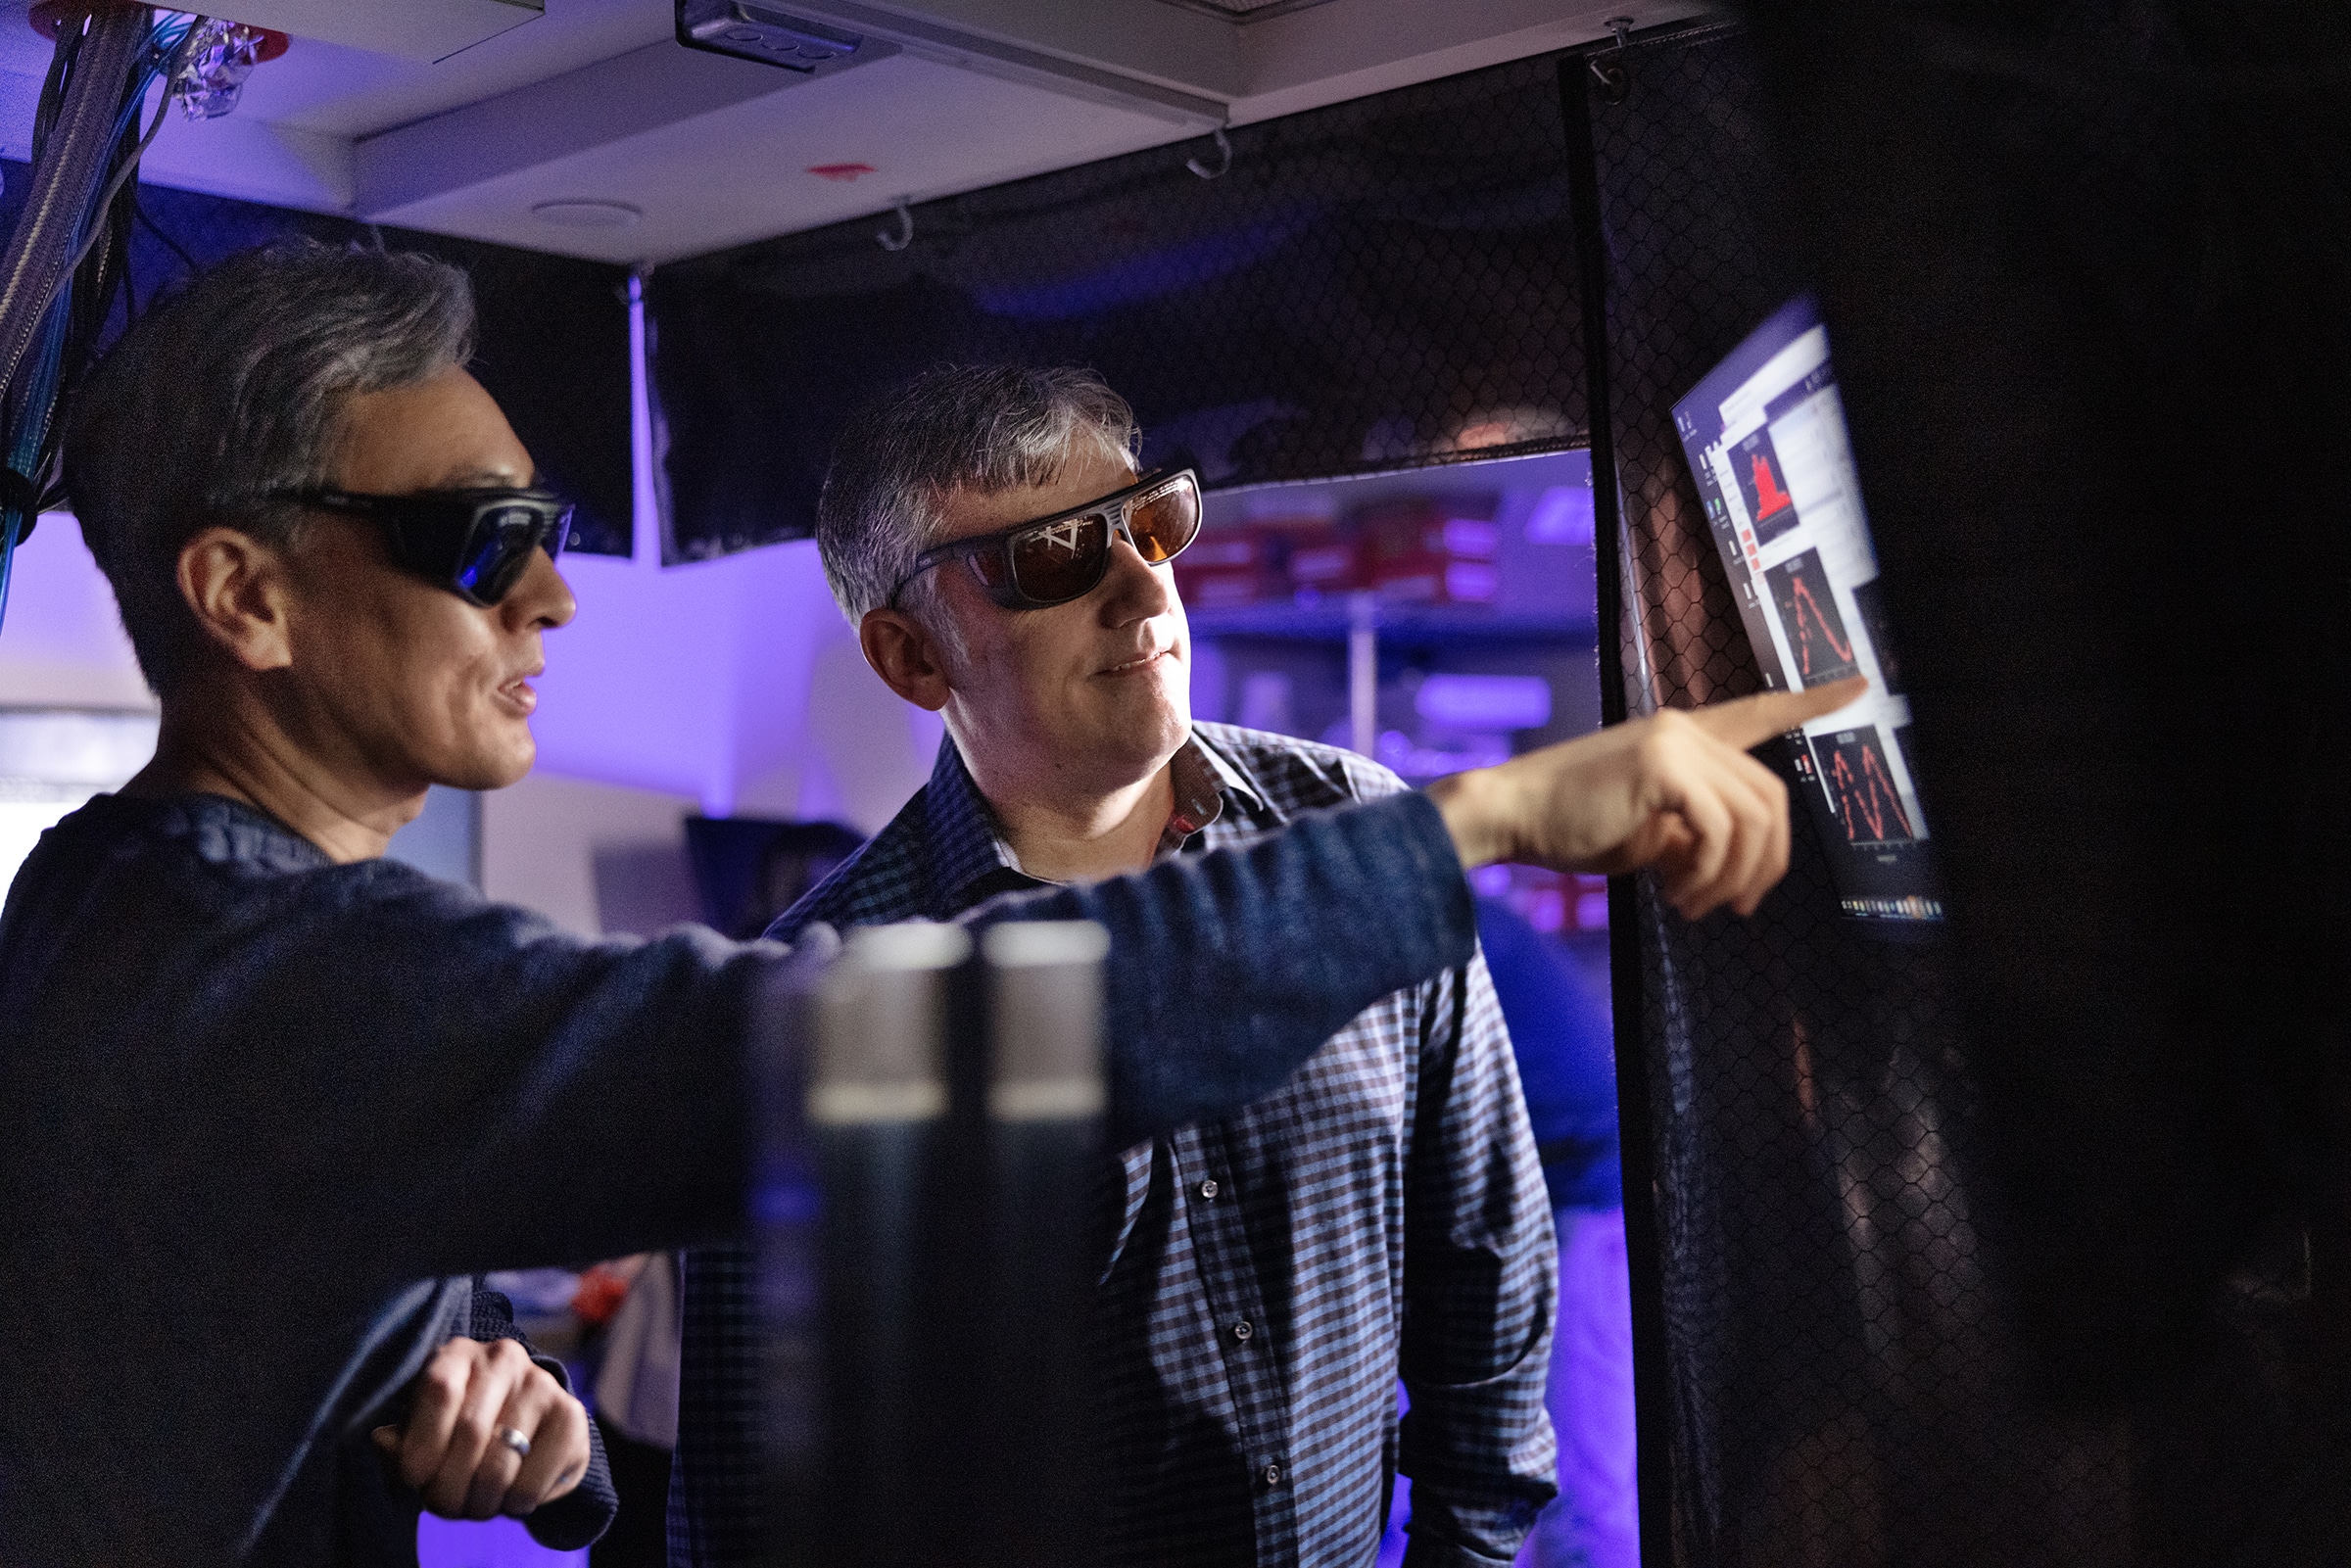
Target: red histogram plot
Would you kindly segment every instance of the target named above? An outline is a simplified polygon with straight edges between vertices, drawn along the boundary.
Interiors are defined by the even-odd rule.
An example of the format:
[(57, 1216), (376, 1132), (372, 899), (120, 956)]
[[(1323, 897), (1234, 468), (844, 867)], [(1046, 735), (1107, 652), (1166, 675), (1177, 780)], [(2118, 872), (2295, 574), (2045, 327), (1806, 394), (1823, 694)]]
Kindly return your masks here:
[(1794, 503), (1792, 499), (1782, 489), (1764, 454), (1758, 452), (1751, 454), (1751, 479), (1758, 495), (1757, 521), (1774, 516)]
[(1837, 605), (1817, 552), (1809, 550), (1765, 570), (1764, 575), (1778, 611), (1782, 630), (1794, 655), (1796, 678), (1806, 687), (1859, 673), (1852, 641)]
[(1768, 544), (1797, 528), (1799, 518), (1769, 432), (1759, 430), (1742, 440), (1730, 453), (1731, 466), (1747, 505), (1758, 544)]
[(1848, 844), (1875, 844), (1912, 841), (1917, 836), (1887, 764), (1882, 736), (1874, 728), (1839, 733), (1830, 738), (1813, 740), (1820, 776)]

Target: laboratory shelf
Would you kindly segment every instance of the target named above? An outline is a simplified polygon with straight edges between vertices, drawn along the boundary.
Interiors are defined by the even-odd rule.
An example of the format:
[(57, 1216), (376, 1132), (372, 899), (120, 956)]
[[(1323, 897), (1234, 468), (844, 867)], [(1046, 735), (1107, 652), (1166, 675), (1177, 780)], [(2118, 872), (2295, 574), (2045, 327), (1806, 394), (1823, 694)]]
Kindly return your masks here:
[[(1370, 625), (1381, 641), (1489, 641), (1541, 640), (1589, 642), (1595, 638), (1595, 620), (1589, 615), (1492, 611), (1472, 606), (1434, 606), (1430, 607), (1382, 607), (1373, 612)], [(1336, 598), (1309, 604), (1268, 604), (1189, 610), (1187, 617), (1194, 638), (1258, 637), (1345, 642), (1357, 624), (1346, 600)]]

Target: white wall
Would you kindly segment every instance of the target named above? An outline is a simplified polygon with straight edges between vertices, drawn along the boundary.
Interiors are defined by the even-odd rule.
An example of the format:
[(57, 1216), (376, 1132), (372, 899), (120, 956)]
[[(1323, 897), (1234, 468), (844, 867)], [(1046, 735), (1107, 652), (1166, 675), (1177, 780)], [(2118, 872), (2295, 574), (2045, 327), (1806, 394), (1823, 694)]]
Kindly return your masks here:
[(576, 556), (563, 563), (581, 606), (574, 624), (550, 635), (535, 729), (545, 772), (691, 797), (708, 814), (836, 819), (869, 832), (879, 828), (927, 777), (941, 730), (937, 719), (896, 699), (870, 672), (825, 586), (813, 544), (802, 542), (663, 570), (646, 549), (638, 560)]
[[(677, 921), (696, 918), (687, 878), (681, 824), (696, 804), (687, 797), (535, 773), (517, 785), (482, 796), (481, 882), (487, 896), (536, 909), (574, 930), (595, 935), (608, 928), (600, 908), (599, 867), (668, 868), (650, 873), (662, 885), (648, 887), (609, 927), (648, 934)], [(627, 919), (650, 906), (654, 919)], [(608, 873), (605, 894), (617, 907), (624, 901), (612, 898)]]
[(82, 543), (76, 521), (67, 514), (46, 514), (16, 552), (5, 617), (0, 623), (0, 705), (152, 709), (154, 704), (120, 626), (111, 589)]

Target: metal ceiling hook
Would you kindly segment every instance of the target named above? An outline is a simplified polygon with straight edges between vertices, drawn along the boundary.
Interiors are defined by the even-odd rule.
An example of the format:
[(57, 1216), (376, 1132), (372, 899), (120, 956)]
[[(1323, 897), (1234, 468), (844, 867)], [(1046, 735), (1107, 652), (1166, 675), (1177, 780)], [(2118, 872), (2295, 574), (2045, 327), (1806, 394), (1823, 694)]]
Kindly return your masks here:
[(1586, 57), (1588, 70), (1604, 101), (1612, 104), (1622, 104), (1629, 90), (1629, 76), (1620, 60), (1628, 44), (1628, 34), (1634, 24), (1633, 18), (1620, 16), (1607, 19), (1605, 24), (1615, 36), (1615, 48), (1607, 53), (1594, 53)]
[(1221, 161), (1212, 168), (1197, 157), (1186, 159), (1185, 167), (1202, 180), (1212, 180), (1220, 177), (1229, 170), (1233, 157), (1232, 148), (1224, 128), (1219, 125), (1212, 133), (1213, 143), (1221, 155)]
[(894, 253), (902, 251), (910, 245), (914, 234), (914, 223), (908, 199), (901, 195), (893, 204), (896, 220), (895, 233), (888, 229), (878, 230), (875, 236), (877, 242), (884, 250)]

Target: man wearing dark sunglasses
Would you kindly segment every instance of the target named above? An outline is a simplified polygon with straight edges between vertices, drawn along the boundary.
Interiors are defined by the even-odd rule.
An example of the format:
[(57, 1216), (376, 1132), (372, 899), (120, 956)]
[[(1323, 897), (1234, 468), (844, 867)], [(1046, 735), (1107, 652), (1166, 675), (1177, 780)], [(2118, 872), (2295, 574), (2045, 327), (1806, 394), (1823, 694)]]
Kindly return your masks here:
[[(1483, 962), (1475, 958), (1381, 1000), (1342, 1028), (1275, 1094), (1224, 1117), (1168, 1130), (1121, 1154), (1119, 1223), (1105, 1239), (1096, 1313), (1112, 1563), (1353, 1568), (1375, 1554), (1397, 1454), (1395, 1381), (1402, 1366), (1414, 1404), (1400, 1458), (1415, 1481), (1415, 1561), (1508, 1561), (1554, 1487), (1552, 1438), (1542, 1406), (1553, 1300), (1553, 1224), (1507, 1035)], [(1281, 736), (1190, 721), (1188, 629), (1169, 563), (1195, 540), (1203, 518), (1192, 470), (1135, 474), (1128, 404), (1090, 372), (974, 365), (931, 370), (853, 419), (837, 444), (818, 517), (828, 576), (874, 668), (901, 697), (944, 714), (948, 733), (930, 783), (879, 836), (776, 925), (787, 941), (804, 927), (951, 918), (1005, 890), (1088, 882), (1262, 836), (1305, 814), (1402, 790), (1395, 777), (1365, 758)], [(747, 1273), (740, 1259), (703, 1252), (686, 1263), (686, 1386), (672, 1505), (702, 1568), (747, 1560), (728, 1548), (757, 1537), (699, 1398), (753, 1375)]]
[[(1412, 1397), (1400, 1460), (1415, 1482), (1414, 1563), (1508, 1561), (1554, 1487), (1552, 1440), (1542, 1405), (1552, 1313), (1553, 1223), (1504, 1025), (1482, 960), (1463, 962), (1381, 999), (1343, 1027), (1271, 1097), (1128, 1146), (1120, 1157), (1121, 1214), (1104, 1247), (1096, 1317), (1114, 1563), (1354, 1568), (1375, 1552), (1398, 1450), (1395, 1387), (1400, 1367)], [(1401, 791), (1394, 775), (1352, 753), (1190, 719), (1188, 629), (1170, 566), (1201, 529), (1200, 484), (1188, 468), (1136, 475), (1132, 414), (1111, 388), (1084, 371), (970, 365), (930, 370), (854, 417), (837, 443), (817, 529), (828, 578), (872, 666), (902, 698), (944, 714), (948, 734), (930, 782), (884, 831), (770, 931), (788, 941), (805, 927), (952, 918), (1006, 891), (1091, 882), (1256, 840), (1313, 813)], [(724, 1410), (757, 1375), (747, 1258), (706, 1249), (686, 1261), (686, 1393), (672, 1492), (673, 1533), (699, 1568), (754, 1561), (759, 1504)], [(1311, 933), (1267, 931), (1265, 941), (1316, 941)]]
[[(472, 311), (463, 274), (423, 258), (307, 246), (236, 257), (143, 315), (81, 384), (68, 431), (68, 489), (164, 714), (157, 759), (132, 784), (67, 817), (26, 859), (0, 916), (0, 1188), (10, 1207), (0, 1237), (0, 1332), (13, 1381), (0, 1408), (0, 1563), (404, 1561), (418, 1507), (546, 1520), (580, 1493), (577, 1404), (497, 1347), (478, 1351), (477, 1271), (624, 1255), (725, 1236), (740, 1224), (747, 1160), (746, 996), (788, 952), (687, 928), (650, 942), (587, 940), (380, 858), (433, 784), (499, 788), (527, 772), (543, 639), (577, 608), (554, 564), (561, 515), (495, 404), (466, 373)], [(1751, 909), (1786, 868), (1785, 792), (1741, 749), (1791, 726), (1814, 697), (1643, 725), (1399, 799), (1307, 821), (1261, 844), (993, 906), (978, 918), (1098, 919), (1111, 933), (1112, 1121), (1127, 1141), (1224, 1114), (1274, 1089), (1319, 1041), (1378, 996), (1467, 958), (1474, 932), (1462, 868), (1503, 857), (1610, 870), (1656, 865), (1685, 910)]]

